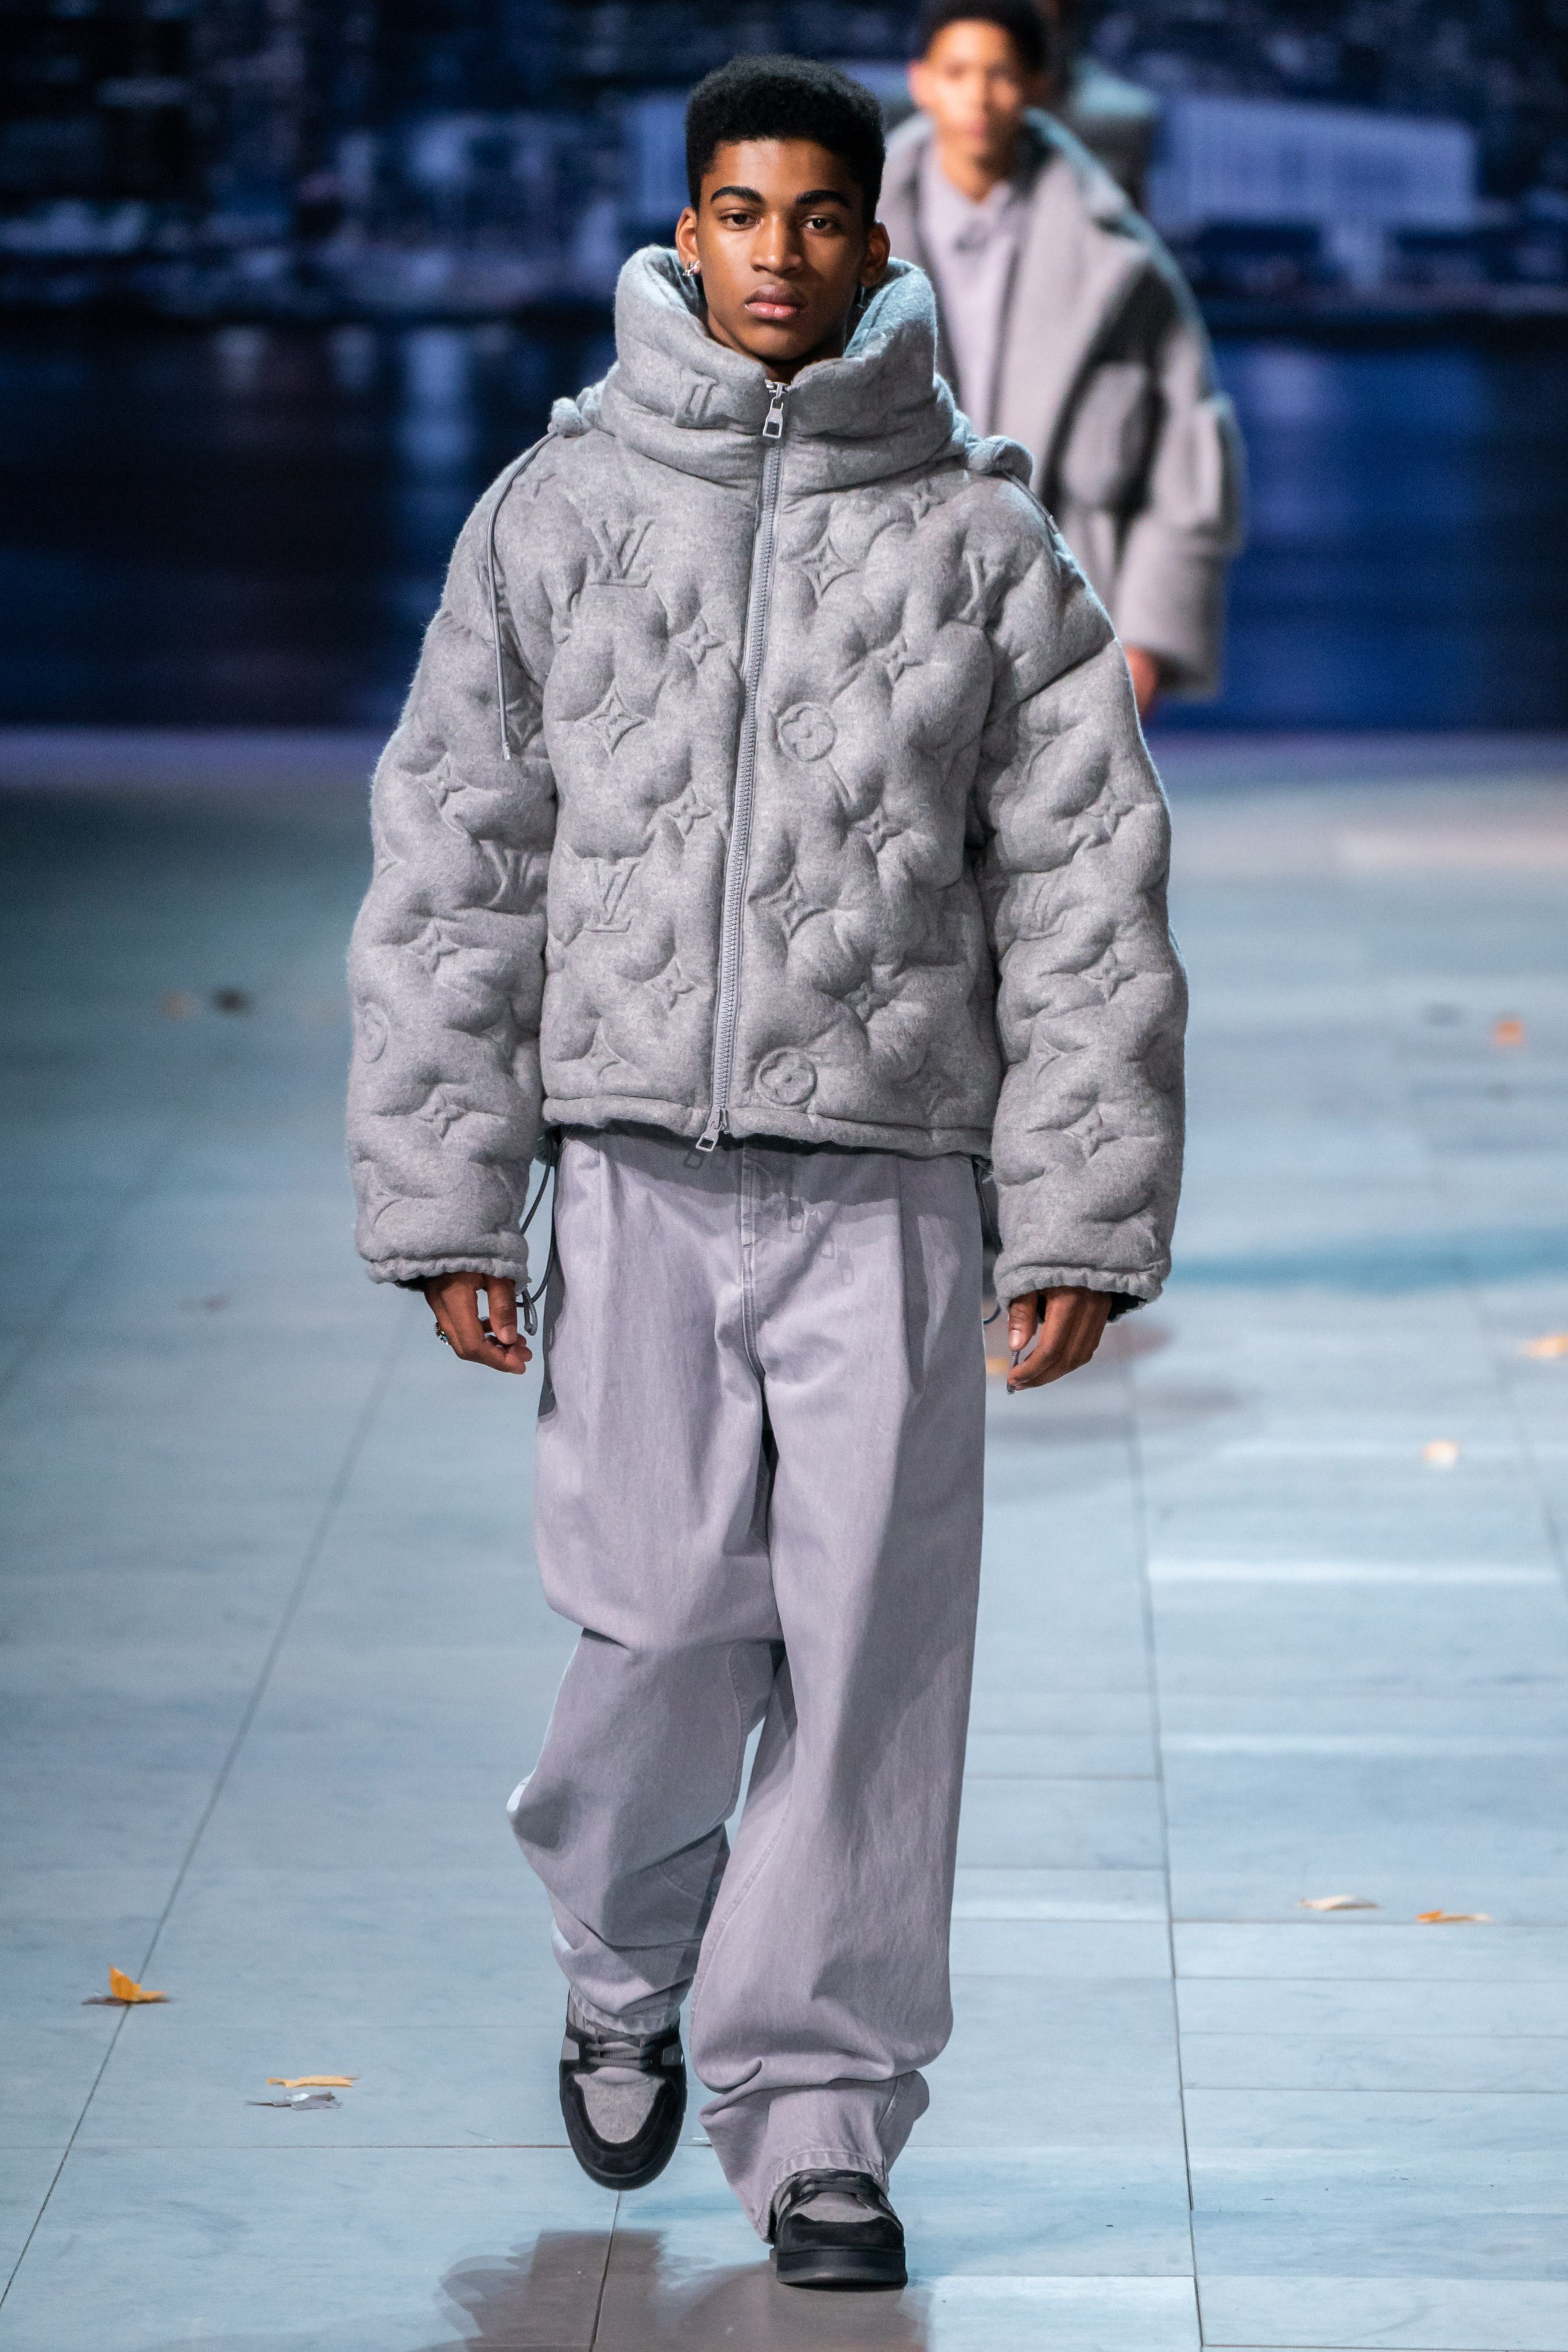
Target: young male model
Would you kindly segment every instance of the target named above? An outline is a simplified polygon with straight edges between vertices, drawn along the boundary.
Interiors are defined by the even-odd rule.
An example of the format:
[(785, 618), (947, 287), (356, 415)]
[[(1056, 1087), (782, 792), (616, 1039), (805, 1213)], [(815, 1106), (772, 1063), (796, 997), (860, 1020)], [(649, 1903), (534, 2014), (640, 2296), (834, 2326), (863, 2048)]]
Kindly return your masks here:
[[(984, 1379), (976, 1164), (996, 1165), (1015, 1388), (1037, 1387), (1088, 1360), (1109, 1313), (1160, 1290), (1178, 1181), (1183, 981), (1166, 928), (1166, 820), (1118, 644), (1027, 484), (1024, 451), (973, 434), (936, 375), (930, 289), (873, 225), (883, 147), (873, 101), (829, 69), (781, 58), (738, 60), (698, 89), (688, 119), (693, 200), (671, 251), (641, 252), (621, 278), (616, 364), (486, 497), (461, 537), (405, 712), (376, 775), (376, 870), (352, 951), (357, 1036), (351, 1118), (363, 1252), (378, 1277), (423, 1286), (444, 1339), (469, 1361), (521, 1372), (519, 1208), (540, 1136), (559, 1139), (537, 1479), (537, 1547), (548, 1598), (583, 1628), (537, 1768), (511, 1802), (517, 1836), (549, 1893), (570, 1996), (561, 2094), (571, 2146), (605, 2186), (637, 2187), (668, 2161), (684, 2113), (683, 2001), (712, 2146), (788, 2282), (821, 2287), (902, 2283), (903, 2237), (884, 2189), (949, 2030), (947, 1935), (979, 1559)], [(749, 1732), (763, 1727), (734, 1853), (726, 1841)]]
[(1033, 484), (1106, 606), (1122, 639), (1143, 711), (1162, 689), (1197, 697), (1218, 687), (1226, 563), (1239, 543), (1240, 446), (1229, 402), (1217, 390), (1207, 337), (1176, 262), (1104, 169), (1061, 122), (1040, 110), (1048, 99), (1046, 25), (1031, 0), (926, 0), (909, 80), (919, 113), (891, 140), (883, 214), (894, 253), (919, 261), (935, 280), (940, 310), (939, 366), (977, 429), (1010, 435), (1031, 451)]

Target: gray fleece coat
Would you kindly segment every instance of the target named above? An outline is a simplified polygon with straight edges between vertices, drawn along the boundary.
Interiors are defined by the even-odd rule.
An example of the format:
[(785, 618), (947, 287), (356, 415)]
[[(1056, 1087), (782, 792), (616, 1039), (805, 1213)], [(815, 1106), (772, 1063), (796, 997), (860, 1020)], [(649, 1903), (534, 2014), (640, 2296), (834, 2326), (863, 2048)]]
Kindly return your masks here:
[[(1180, 697), (1213, 693), (1220, 683), (1226, 565), (1241, 542), (1245, 463), (1232, 405), (1217, 386), (1208, 339), (1189, 291), (1170, 253), (1102, 165), (1067, 129), (1044, 113), (1030, 113), (1026, 125), (1030, 217), (1013, 278), (998, 366), (997, 422), (1031, 452), (1033, 485), (1109, 611), (1121, 638), (1161, 656), (1170, 688)], [(919, 201), (921, 157), (931, 130), (918, 116), (893, 136), (880, 211), (895, 254), (924, 264)], [(953, 358), (939, 337), (938, 365), (951, 377)]]
[(484, 498), (460, 538), (404, 713), (374, 780), (374, 876), (353, 938), (350, 1132), (362, 1253), (377, 1278), (406, 1281), (449, 1270), (525, 1276), (518, 1215), (542, 1129), (634, 1120), (711, 1145), (724, 1133), (927, 1155), (992, 1156), (1000, 1201), (999, 1295), (1075, 1283), (1147, 1301), (1165, 1279), (1179, 1174), (1184, 982), (1166, 924), (1167, 817), (1108, 619), (1027, 486), (1027, 454), (1005, 440), (977, 441), (935, 372), (935, 310), (925, 276), (900, 267), (871, 302), (844, 358), (809, 367), (788, 390), (707, 335), (669, 253), (648, 248), (625, 266), (617, 299), (618, 362)]

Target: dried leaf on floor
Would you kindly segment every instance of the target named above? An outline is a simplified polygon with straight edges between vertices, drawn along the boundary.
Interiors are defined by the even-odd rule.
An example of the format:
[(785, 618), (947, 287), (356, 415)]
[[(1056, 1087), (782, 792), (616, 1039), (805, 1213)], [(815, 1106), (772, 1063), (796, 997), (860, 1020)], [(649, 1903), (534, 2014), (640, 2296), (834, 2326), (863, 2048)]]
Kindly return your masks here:
[(1447, 1469), (1454, 1467), (1458, 1461), (1461, 1448), (1457, 1442), (1446, 1438), (1427, 1442), (1422, 1448), (1422, 1460), (1430, 1466)]
[(1492, 1033), (1493, 1043), (1499, 1046), (1511, 1047), (1522, 1045), (1526, 1039), (1526, 1029), (1522, 1020), (1512, 1016), (1505, 1016), (1495, 1023)]
[(1526, 1357), (1540, 1360), (1551, 1360), (1568, 1357), (1568, 1333), (1560, 1332), (1546, 1334), (1534, 1338), (1524, 1343), (1522, 1351)]
[(291, 2090), (305, 2088), (336, 2088), (351, 2087), (358, 2078), (345, 2074), (308, 2074), (295, 2078), (267, 2077), (268, 2087), (277, 2086)]
[(285, 2097), (274, 2100), (249, 2100), (246, 2103), (254, 2107), (291, 2109), (340, 2108), (341, 2103), (331, 2090), (297, 2090)]
[(1424, 1924), (1444, 1924), (1471, 1922), (1478, 1923), (1490, 1923), (1490, 1915), (1476, 1912), (1451, 1912), (1439, 1908), (1417, 1914), (1417, 1922)]
[(1317, 1912), (1333, 1912), (1376, 1909), (1381, 1906), (1370, 1899), (1348, 1895), (1331, 1895), (1300, 1899), (1298, 1907), (1303, 1907)]
[(110, 1993), (89, 1997), (81, 2005), (111, 2005), (130, 2007), (133, 2005), (165, 2002), (170, 1999), (166, 1992), (143, 1987), (112, 1964), (110, 1969)]

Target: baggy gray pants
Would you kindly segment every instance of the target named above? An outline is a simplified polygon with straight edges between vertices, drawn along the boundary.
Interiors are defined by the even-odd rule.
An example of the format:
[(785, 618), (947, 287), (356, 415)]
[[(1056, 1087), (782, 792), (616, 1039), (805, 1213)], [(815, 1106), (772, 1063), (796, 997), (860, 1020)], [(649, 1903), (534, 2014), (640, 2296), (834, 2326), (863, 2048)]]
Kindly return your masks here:
[[(624, 1129), (566, 1139), (557, 1175), (558, 1269), (548, 1304), (538, 1455), (537, 1546), (547, 1598), (585, 1630), (561, 1686), (538, 1765), (511, 1801), (517, 1837), (552, 1899), (558, 1954), (585, 2021), (649, 2032), (672, 2021), (690, 1988), (692, 2063), (715, 2095), (702, 2117), (728, 2179), (761, 2231), (779, 2182), (807, 2166), (886, 2172), (928, 2100), (920, 2073), (951, 2032), (947, 1942), (978, 1580), (984, 1421), (980, 1217), (970, 1160), (729, 1143), (708, 1155), (662, 1133)], [(764, 1724), (733, 1855), (723, 1826), (737, 1800), (747, 1734)]]

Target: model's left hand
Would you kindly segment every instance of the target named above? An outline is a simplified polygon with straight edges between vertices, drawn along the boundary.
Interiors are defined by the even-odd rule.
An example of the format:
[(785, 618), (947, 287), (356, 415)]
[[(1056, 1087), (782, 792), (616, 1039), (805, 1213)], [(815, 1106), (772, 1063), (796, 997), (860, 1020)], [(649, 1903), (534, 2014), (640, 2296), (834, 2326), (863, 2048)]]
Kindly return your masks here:
[[(514, 1281), (470, 1271), (428, 1277), (422, 1286), (434, 1316), (438, 1334), (459, 1358), (502, 1371), (521, 1374), (531, 1360), (531, 1353), (518, 1328)], [(477, 1304), (481, 1290), (488, 1295), (489, 1320), (482, 1319)]]
[(1015, 1360), (1007, 1379), (1009, 1393), (1044, 1386), (1087, 1364), (1094, 1355), (1105, 1328), (1112, 1301), (1110, 1294), (1082, 1287), (1060, 1287), (1026, 1295), (1013, 1300), (1008, 1310), (1008, 1346)]

